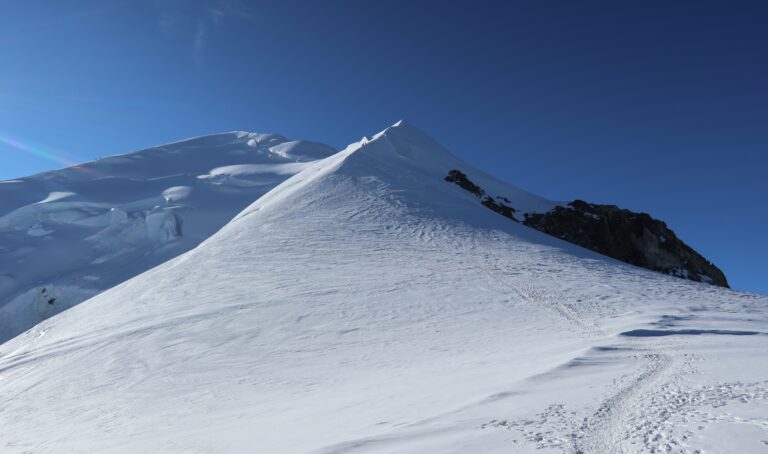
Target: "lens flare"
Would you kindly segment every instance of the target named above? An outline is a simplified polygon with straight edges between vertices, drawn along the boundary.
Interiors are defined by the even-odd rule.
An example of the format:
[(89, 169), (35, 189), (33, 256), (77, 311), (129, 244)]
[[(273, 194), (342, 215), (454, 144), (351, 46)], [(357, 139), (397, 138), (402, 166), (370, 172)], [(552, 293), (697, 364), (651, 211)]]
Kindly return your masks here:
[(66, 167), (75, 166), (76, 163), (65, 157), (61, 152), (55, 151), (49, 148), (36, 145), (16, 139), (6, 134), (0, 133), (0, 145), (5, 145), (13, 149), (27, 153)]

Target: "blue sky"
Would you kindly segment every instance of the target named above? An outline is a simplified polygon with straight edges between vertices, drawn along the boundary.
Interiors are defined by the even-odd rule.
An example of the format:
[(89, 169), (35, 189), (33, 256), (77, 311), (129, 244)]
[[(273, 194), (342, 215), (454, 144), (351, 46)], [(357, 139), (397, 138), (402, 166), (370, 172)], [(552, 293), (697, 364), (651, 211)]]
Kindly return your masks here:
[(224, 0), (90, 1), (0, 1), (0, 180), (22, 176), (77, 162), (202, 134), (233, 130), (268, 131), (341, 147), (403, 118), (420, 127), (464, 159), (516, 185), (556, 200), (582, 199), (644, 211), (666, 221), (680, 237), (723, 269), (734, 287), (768, 294), (768, 203), (768, 6), (763, 2), (654, 1), (640, 2), (542, 1), (289, 1), (271, 2)]

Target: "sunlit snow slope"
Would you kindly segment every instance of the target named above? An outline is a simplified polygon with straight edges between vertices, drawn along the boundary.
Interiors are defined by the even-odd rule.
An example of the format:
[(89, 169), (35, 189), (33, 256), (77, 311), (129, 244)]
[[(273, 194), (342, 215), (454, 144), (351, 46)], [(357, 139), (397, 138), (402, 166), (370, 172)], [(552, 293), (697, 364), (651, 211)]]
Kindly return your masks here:
[[(56, 316), (0, 347), (0, 451), (11, 453), (322, 453), (697, 452), (763, 452), (768, 442), (767, 298), (674, 278), (623, 264), (539, 233), (480, 206), (472, 195), (443, 179), (458, 160), (415, 128), (402, 123), (307, 167), (256, 201), (226, 226), (195, 249)], [(531, 211), (551, 203), (500, 183), (462, 164), (471, 179)]]
[(18, 180), (0, 182), (0, 342), (7, 340), (45, 319), (125, 280), (192, 248), (220, 228), (254, 200), (315, 160), (331, 155), (336, 151), (324, 145), (290, 140), (278, 135), (234, 132), (187, 140), (124, 155), (107, 158)]

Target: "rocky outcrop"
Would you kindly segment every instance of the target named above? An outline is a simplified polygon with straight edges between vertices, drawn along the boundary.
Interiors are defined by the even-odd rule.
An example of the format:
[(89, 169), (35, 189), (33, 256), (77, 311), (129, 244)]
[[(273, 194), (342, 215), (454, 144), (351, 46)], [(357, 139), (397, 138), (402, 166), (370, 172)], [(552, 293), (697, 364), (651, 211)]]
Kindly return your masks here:
[(637, 213), (611, 205), (595, 205), (577, 199), (566, 206), (558, 206), (546, 213), (524, 213), (524, 224), (551, 235), (622, 261), (649, 269), (697, 281), (728, 287), (726, 278), (722, 271), (678, 238), (675, 234), (664, 222), (655, 219), (645, 213)]
[[(465, 174), (456, 169), (450, 171), (445, 180), (456, 185), (480, 198), (483, 205), (498, 213), (515, 221), (520, 222), (514, 217), (517, 210), (506, 204), (511, 203), (506, 197), (497, 197), (498, 200), (495, 200), (486, 194), (484, 190), (469, 180)], [(502, 203), (502, 201), (507, 203)]]
[(495, 200), (488, 196), (487, 196), (480, 202), (485, 206), (498, 213), (517, 222), (519, 222), (515, 215), (517, 210), (505, 204), (498, 200)]
[[(665, 223), (644, 213), (637, 213), (611, 205), (598, 205), (576, 200), (565, 205), (560, 205), (545, 213), (522, 213), (522, 223), (537, 230), (621, 261), (686, 279), (728, 287), (727, 279), (722, 271), (677, 237)], [(492, 198), (481, 188), (472, 182), (460, 171), (453, 169), (445, 180), (456, 184), (479, 197), (483, 205), (519, 223), (519, 216), (515, 216), (516, 210), (510, 206), (511, 202), (501, 197)]]
[(466, 175), (460, 171), (455, 169), (448, 172), (450, 173), (445, 177), (446, 181), (456, 184), (463, 189), (479, 197), (484, 196), (485, 192), (483, 189), (476, 185), (468, 179)]

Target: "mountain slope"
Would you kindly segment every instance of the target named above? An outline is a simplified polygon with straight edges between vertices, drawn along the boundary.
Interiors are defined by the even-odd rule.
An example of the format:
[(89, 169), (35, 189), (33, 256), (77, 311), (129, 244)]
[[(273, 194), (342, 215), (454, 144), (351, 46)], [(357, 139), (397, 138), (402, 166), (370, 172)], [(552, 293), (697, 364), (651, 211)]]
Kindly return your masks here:
[[(309, 142), (291, 141), (279, 135), (235, 132), (191, 139), (18, 180), (0, 182), (0, 344), (37, 323), (154, 266), (187, 251), (212, 234), (248, 204), (311, 162), (335, 153), (330, 147)], [(674, 235), (663, 222), (611, 206), (578, 205), (590, 208), (588, 213), (575, 205), (552, 202), (497, 181), (453, 158), (429, 163), (447, 172), (445, 179), (482, 198), (482, 204), (502, 215), (552, 235), (625, 262), (685, 278), (727, 286), (724, 274)], [(460, 169), (446, 169), (453, 165), (468, 172), (485, 186), (477, 186)], [(402, 153), (408, 153), (409, 146), (401, 143)]]
[(264, 195), (197, 248), (50, 319), (0, 347), (0, 422), (4, 452), (162, 452), (207, 453), (286, 452), (627, 452), (715, 450), (737, 447), (740, 452), (758, 452), (767, 438), (766, 298), (678, 279), (620, 263), (515, 223), (480, 205), (474, 196), (442, 179), (450, 169), (461, 167), (480, 185), (506, 195), (524, 210), (547, 209), (550, 203), (471, 170), (415, 128), (402, 123), (309, 166)]
[(334, 154), (335, 150), (324, 145), (289, 140), (279, 135), (234, 132), (197, 138), (83, 164), (18, 180), (0, 182), (0, 342), (7, 340), (37, 323), (127, 279), (194, 247), (221, 227), (248, 204), (313, 161)]

